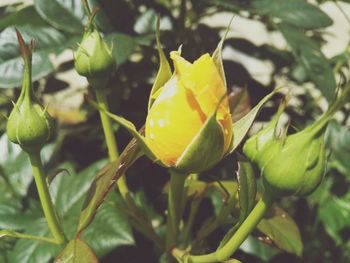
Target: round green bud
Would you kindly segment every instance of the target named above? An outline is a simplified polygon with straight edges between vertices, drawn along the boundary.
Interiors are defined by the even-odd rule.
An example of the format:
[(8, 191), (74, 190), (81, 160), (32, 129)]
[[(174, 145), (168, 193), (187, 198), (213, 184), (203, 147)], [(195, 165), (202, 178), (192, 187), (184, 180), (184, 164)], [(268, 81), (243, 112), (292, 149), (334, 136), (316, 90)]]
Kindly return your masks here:
[(116, 66), (115, 59), (113, 58), (111, 48), (107, 44), (102, 38), (96, 28), (92, 25), (85, 32), (82, 40), (77, 50), (74, 54), (74, 63), (76, 71), (81, 75), (90, 78), (100, 78), (107, 77), (114, 71)]
[(27, 151), (34, 150), (40, 150), (49, 139), (52, 132), (53, 127), (51, 118), (45, 109), (39, 103), (28, 98), (24, 97), (21, 101), (19, 100), (12, 111), (9, 117), (7, 124), (7, 133), (9, 140), (21, 146), (23, 150)]
[(278, 138), (276, 135), (276, 126), (281, 113), (281, 108), (278, 114), (274, 117), (269, 125), (247, 140), (243, 148), (244, 153), (251, 161), (257, 165), (261, 173), (265, 189), (270, 194), (276, 197), (280, 197), (292, 195), (296, 195), (300, 196), (308, 194), (315, 190), (322, 180), (325, 168), (326, 156), (325, 158), (324, 135), (324, 121), (315, 123), (305, 130), (289, 136), (284, 135)]
[(315, 190), (322, 180), (325, 168), (325, 151), (323, 139), (323, 133), (316, 136), (309, 132), (301, 132), (281, 139), (275, 140), (266, 145), (262, 150), (260, 157), (256, 162), (261, 170), (265, 190), (278, 197), (293, 195), (303, 196), (309, 194)]

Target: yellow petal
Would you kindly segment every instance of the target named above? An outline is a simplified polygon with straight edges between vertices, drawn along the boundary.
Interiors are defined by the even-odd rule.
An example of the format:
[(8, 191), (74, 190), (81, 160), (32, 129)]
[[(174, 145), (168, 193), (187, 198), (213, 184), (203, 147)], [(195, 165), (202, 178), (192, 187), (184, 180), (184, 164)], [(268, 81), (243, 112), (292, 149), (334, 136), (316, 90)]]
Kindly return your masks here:
[(227, 90), (215, 64), (212, 58), (209, 54), (204, 54), (192, 64), (180, 56), (179, 52), (172, 52), (171, 57), (174, 62), (176, 73), (179, 79), (179, 81), (186, 89), (190, 90), (193, 96), (203, 113), (208, 117), (218, 108), (217, 118), (223, 129), (225, 146), (223, 152), (227, 151), (232, 139), (232, 121), (229, 109), (227, 95)]
[(178, 82), (176, 77), (173, 77), (164, 87), (152, 106), (147, 117), (145, 135), (148, 142), (157, 157), (164, 163), (170, 166), (174, 165), (186, 148), (203, 125), (206, 118), (205, 116), (196, 103), (197, 103), (188, 91)]

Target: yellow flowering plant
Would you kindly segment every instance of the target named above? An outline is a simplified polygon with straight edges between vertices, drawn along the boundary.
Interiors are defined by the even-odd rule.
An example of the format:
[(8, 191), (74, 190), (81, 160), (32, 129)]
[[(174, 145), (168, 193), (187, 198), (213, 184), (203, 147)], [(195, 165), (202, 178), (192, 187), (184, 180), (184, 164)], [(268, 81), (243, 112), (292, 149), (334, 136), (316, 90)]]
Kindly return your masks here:
[[(11, 141), (18, 144), (28, 153), (42, 206), (52, 238), (24, 234), (10, 230), (0, 230), (0, 237), (7, 236), (35, 240), (66, 246), (54, 262), (77, 260), (81, 263), (98, 261), (92, 250), (82, 239), (83, 233), (93, 220), (97, 211), (116, 182), (121, 200), (119, 209), (125, 210), (129, 224), (154, 243), (161, 252), (167, 262), (173, 262), (174, 258), (183, 263), (203, 263), (222, 262), (228, 260), (257, 225), (277, 198), (293, 195), (305, 195), (311, 193), (321, 182), (325, 168), (326, 158), (324, 143), (324, 131), (329, 119), (349, 100), (350, 86), (340, 93), (326, 113), (317, 121), (305, 129), (292, 135), (277, 136), (276, 125), (286, 105), (282, 103), (275, 117), (270, 121), (269, 125), (247, 140), (242, 149), (248, 160), (236, 152), (237, 181), (221, 181), (208, 183), (200, 180), (198, 174), (211, 168), (236, 149), (247, 134), (260, 109), (278, 89), (265, 97), (245, 116), (234, 122), (231, 115), (226, 82), (221, 53), (226, 33), (212, 54), (205, 53), (191, 63), (181, 55), (181, 48), (170, 53), (172, 69), (161, 47), (159, 36), (159, 20), (156, 32), (156, 41), (160, 65), (150, 92), (145, 124), (140, 133), (131, 122), (110, 112), (105, 88), (116, 65), (111, 49), (94, 23), (96, 8), (92, 13), (85, 0), (89, 21), (80, 44), (74, 54), (74, 63), (77, 73), (87, 78), (97, 102), (89, 100), (99, 111), (110, 161), (96, 176), (90, 187), (80, 214), (75, 233), (66, 233), (49, 191), (50, 178), (45, 177), (40, 151), (52, 133), (51, 118), (35, 96), (32, 88), (31, 69), (33, 45), (26, 43), (17, 31), (18, 40), (24, 61), (23, 87), (18, 100), (7, 121), (7, 135)], [(163, 221), (154, 223), (128, 188), (124, 173), (143, 153), (155, 163), (169, 169), (170, 181), (164, 189), (168, 196), (168, 205), (166, 211), (166, 225), (162, 225)], [(225, 200), (217, 214), (204, 223), (195, 237), (191, 236), (195, 216), (209, 187), (217, 192), (224, 191)], [(191, 255), (199, 252), (198, 243), (230, 219), (231, 226), (215, 251), (205, 255)], [(134, 137), (119, 157), (111, 120), (115, 121)], [(260, 200), (256, 203), (257, 191), (254, 171), (248, 159), (259, 168), (264, 188)], [(190, 205), (188, 220), (184, 215), (186, 204)], [(231, 215), (239, 207), (239, 214)]]
[[(248, 131), (259, 110), (263, 105), (275, 92), (268, 95), (244, 117), (234, 124), (231, 117), (228, 103), (226, 81), (221, 56), (221, 52), (225, 37), (220, 42), (212, 55), (205, 54), (192, 63), (181, 56), (181, 46), (178, 51), (172, 51), (170, 55), (174, 66), (173, 74), (162, 48), (159, 40), (159, 24), (156, 33), (157, 47), (160, 60), (160, 66), (150, 94), (148, 106), (148, 114), (146, 119), (144, 136), (138, 133), (134, 125), (122, 117), (106, 112), (110, 117), (130, 132), (138, 141), (145, 154), (152, 160), (157, 163), (180, 173), (198, 173), (209, 169), (238, 146)], [(92, 102), (98, 109), (103, 110), (98, 105)]]

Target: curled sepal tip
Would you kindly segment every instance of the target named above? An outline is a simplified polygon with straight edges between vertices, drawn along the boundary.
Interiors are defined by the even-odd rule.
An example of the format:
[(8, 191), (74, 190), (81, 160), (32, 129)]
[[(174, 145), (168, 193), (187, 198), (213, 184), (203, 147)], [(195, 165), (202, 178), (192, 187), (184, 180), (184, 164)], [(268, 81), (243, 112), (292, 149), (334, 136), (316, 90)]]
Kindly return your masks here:
[(42, 147), (49, 139), (53, 129), (52, 124), (52, 120), (47, 111), (39, 102), (32, 89), (31, 74), (31, 62), (33, 46), (33, 42), (26, 44), (18, 30), (16, 32), (22, 56), (24, 61), (24, 68), (22, 88), (20, 95), (8, 119), (6, 130), (9, 138), (12, 142), (20, 145), (24, 151), (28, 151), (41, 149)]
[(160, 63), (159, 67), (153, 86), (152, 86), (148, 104), (148, 109), (149, 111), (152, 105), (155, 100), (155, 95), (158, 90), (171, 78), (172, 74), (170, 66), (166, 57), (162, 49), (160, 41), (160, 19), (159, 15), (157, 19), (156, 30), (156, 41), (157, 49), (159, 57), (159, 63)]

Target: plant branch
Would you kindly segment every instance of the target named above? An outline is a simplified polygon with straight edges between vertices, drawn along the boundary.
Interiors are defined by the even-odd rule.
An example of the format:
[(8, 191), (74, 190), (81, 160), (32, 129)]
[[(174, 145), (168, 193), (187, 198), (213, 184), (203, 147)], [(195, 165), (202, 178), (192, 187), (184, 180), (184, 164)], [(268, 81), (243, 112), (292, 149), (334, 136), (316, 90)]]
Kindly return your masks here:
[(67, 242), (67, 239), (64, 233), (61, 223), (60, 223), (56, 212), (53, 204), (51, 198), (49, 191), (47, 182), (43, 172), (42, 162), (41, 160), (40, 151), (34, 151), (32, 152), (28, 152), (30, 159), (33, 173), (36, 185), (44, 214), (51, 232), (58, 244), (63, 244)]
[[(108, 150), (109, 159), (111, 162), (118, 160), (119, 156), (117, 145), (112, 126), (111, 120), (103, 110), (99, 110), (101, 121)], [(109, 111), (109, 108), (105, 91), (106, 80), (94, 79), (89, 79), (89, 82), (93, 88), (95, 92), (96, 97), (98, 106), (105, 111)], [(123, 175), (118, 179), (117, 184), (118, 188), (124, 200), (129, 192), (128, 185), (127, 187), (125, 176)]]
[(216, 251), (205, 255), (195, 255), (185, 254), (187, 253), (176, 248), (172, 250), (172, 254), (177, 258), (181, 258), (184, 262), (193, 263), (208, 263), (221, 262), (226, 260), (234, 253), (262, 219), (266, 212), (271, 206), (274, 200), (269, 194), (265, 193), (245, 220), (240, 226), (235, 234), (220, 248)]
[(184, 189), (184, 185), (187, 175), (177, 173), (173, 171), (170, 171), (170, 183), (168, 197), (168, 209), (166, 241), (166, 248), (168, 252), (176, 243), (179, 230), (179, 226), (182, 216), (184, 205), (184, 196), (185, 192)]
[(7, 230), (0, 230), (0, 238), (7, 237), (11, 237), (21, 239), (25, 239), (44, 242), (48, 243), (59, 244), (61, 244), (55, 240), (57, 239), (44, 237), (38, 236), (30, 235), (13, 231)]

